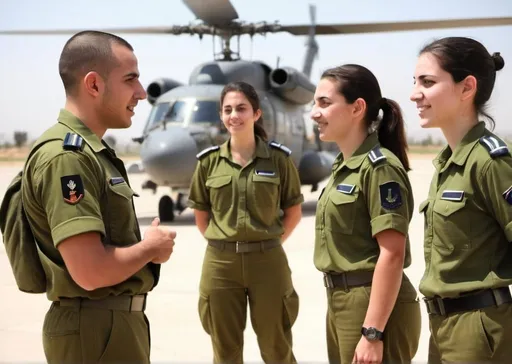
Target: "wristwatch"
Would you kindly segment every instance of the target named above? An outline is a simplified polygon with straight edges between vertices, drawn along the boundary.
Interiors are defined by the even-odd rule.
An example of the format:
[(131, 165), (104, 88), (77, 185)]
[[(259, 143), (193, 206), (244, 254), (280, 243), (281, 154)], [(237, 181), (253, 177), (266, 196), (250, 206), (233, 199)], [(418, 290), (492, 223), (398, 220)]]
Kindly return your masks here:
[(361, 331), (362, 335), (366, 337), (369, 341), (372, 341), (383, 340), (383, 332), (380, 331), (373, 327), (369, 327), (369, 328), (362, 327)]

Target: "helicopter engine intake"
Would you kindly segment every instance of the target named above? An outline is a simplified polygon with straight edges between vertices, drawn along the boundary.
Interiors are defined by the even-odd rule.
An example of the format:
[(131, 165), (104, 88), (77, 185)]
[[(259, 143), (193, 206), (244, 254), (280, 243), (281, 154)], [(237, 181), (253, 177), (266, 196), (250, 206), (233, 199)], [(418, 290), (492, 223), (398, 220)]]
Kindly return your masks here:
[(171, 79), (165, 78), (160, 78), (151, 82), (148, 86), (146, 90), (147, 94), (147, 100), (152, 106), (159, 96), (176, 87), (184, 85), (177, 81)]
[(302, 105), (310, 103), (313, 99), (316, 87), (302, 72), (289, 67), (288, 67), (274, 69), (270, 74), (270, 86), (275, 93), (286, 100), (297, 104)]

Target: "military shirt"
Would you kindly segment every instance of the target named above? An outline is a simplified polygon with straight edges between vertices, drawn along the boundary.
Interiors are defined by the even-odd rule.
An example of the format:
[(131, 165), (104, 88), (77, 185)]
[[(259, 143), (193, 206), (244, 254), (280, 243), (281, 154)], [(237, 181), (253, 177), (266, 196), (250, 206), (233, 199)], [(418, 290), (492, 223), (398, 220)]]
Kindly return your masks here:
[(453, 152), (448, 146), (443, 149), (433, 162), (436, 170), (432, 180), (427, 200), (421, 203), (420, 210), (425, 215), (424, 254), (426, 267), (424, 275), (420, 283), (420, 292), (426, 296), (454, 297), (469, 291), (512, 285), (512, 204), (512, 158), (505, 143), (485, 128), (485, 124), (480, 122), (470, 130)]
[(260, 138), (256, 136), (256, 145), (255, 156), (244, 168), (233, 161), (230, 150), (229, 140), (216, 149), (199, 158), (191, 183), (188, 203), (191, 208), (210, 212), (210, 220), (204, 235), (207, 239), (231, 241), (258, 241), (267, 239), (280, 238), (284, 231), (280, 215), (280, 211), (301, 203), (305, 200), (301, 192), (301, 185), (297, 169), (287, 154), (281, 150), (270, 146)]
[[(22, 183), (22, 195), (25, 209), (36, 239), (41, 247), (40, 255), (43, 267), (48, 278), (47, 295), (50, 300), (57, 300), (61, 297), (79, 297), (100, 298), (110, 295), (146, 293), (156, 285), (158, 278), (159, 266), (150, 263), (125, 281), (111, 287), (100, 288), (93, 291), (86, 291), (73, 281), (57, 248), (62, 241), (70, 237), (87, 232), (98, 232), (101, 236), (103, 244), (121, 247), (132, 245), (142, 240), (133, 204), (134, 191), (130, 187), (124, 164), (116, 157), (115, 152), (69, 111), (61, 110), (57, 123), (43, 134), (39, 139), (61, 138), (47, 142), (38, 149), (27, 164)], [(63, 142), (67, 133), (74, 133), (83, 138), (83, 147), (78, 150), (64, 149)]]
[(334, 161), (331, 175), (319, 198), (316, 214), (315, 233), (314, 263), (317, 269), (324, 272), (343, 272), (359, 270), (373, 270), (379, 257), (380, 248), (375, 237), (379, 232), (389, 229), (394, 229), (406, 236), (406, 253), (404, 267), (410, 266), (411, 259), (408, 229), (414, 207), (413, 193), (407, 174), (400, 160), (390, 151), (380, 146), (376, 133), (371, 133), (351, 157), (345, 161), (341, 152)]

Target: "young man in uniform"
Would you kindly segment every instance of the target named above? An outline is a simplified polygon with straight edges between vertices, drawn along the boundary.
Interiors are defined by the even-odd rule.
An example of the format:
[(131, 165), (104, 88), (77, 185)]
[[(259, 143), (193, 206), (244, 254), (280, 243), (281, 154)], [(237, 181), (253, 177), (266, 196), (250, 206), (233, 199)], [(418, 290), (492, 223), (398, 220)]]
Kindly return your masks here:
[(134, 191), (130, 187), (124, 164), (102, 138), (107, 129), (130, 127), (134, 107), (147, 96), (140, 82), (137, 61), (130, 44), (116, 36), (102, 32), (86, 31), (75, 35), (64, 45), (59, 64), (59, 71), (66, 93), (65, 107), (60, 112), (57, 123), (45, 132), (35, 144), (38, 148), (28, 161), (24, 172), (22, 191), (24, 208), (40, 250), (39, 254), (47, 279), (47, 296), (52, 303), (43, 323), (43, 346), (48, 363), (65, 362), (150, 362), (149, 323), (145, 315), (146, 294), (155, 287), (159, 278), (159, 264), (167, 261), (173, 249), (175, 233), (158, 226), (158, 219), (154, 220), (142, 239), (133, 204)]

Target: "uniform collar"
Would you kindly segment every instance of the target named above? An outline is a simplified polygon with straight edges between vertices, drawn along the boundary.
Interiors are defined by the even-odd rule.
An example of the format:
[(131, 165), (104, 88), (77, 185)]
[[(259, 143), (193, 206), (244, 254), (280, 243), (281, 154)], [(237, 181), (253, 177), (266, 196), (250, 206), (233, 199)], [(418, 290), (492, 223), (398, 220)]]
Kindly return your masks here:
[(436, 169), (440, 172), (444, 167), (446, 168), (451, 163), (453, 163), (463, 167), (471, 151), (476, 144), (480, 137), (484, 135), (485, 131), (485, 123), (482, 121), (476, 124), (473, 128), (471, 128), (456, 147), (453, 153), (448, 145), (442, 149), (438, 156), (434, 159), (433, 163)]
[[(255, 136), (256, 140), (256, 144), (255, 157), (258, 158), (263, 158), (267, 159), (270, 157), (270, 153), (268, 145), (258, 136)], [(231, 138), (230, 138), (220, 146), (220, 156), (229, 159), (231, 159), (230, 143)]]
[(373, 148), (380, 145), (377, 133), (373, 132), (367, 136), (367, 137), (350, 158), (344, 161), (341, 152), (338, 156), (334, 164), (336, 169), (338, 169), (338, 166), (345, 166), (350, 169), (355, 169), (359, 167), (362, 163), (364, 159)]
[(97, 135), (92, 132), (80, 119), (73, 114), (67, 110), (61, 109), (59, 114), (58, 121), (62, 124), (66, 126), (70, 129), (75, 133), (81, 136), (88, 145), (92, 148), (95, 153), (97, 153), (104, 149), (110, 149), (99, 139)]

